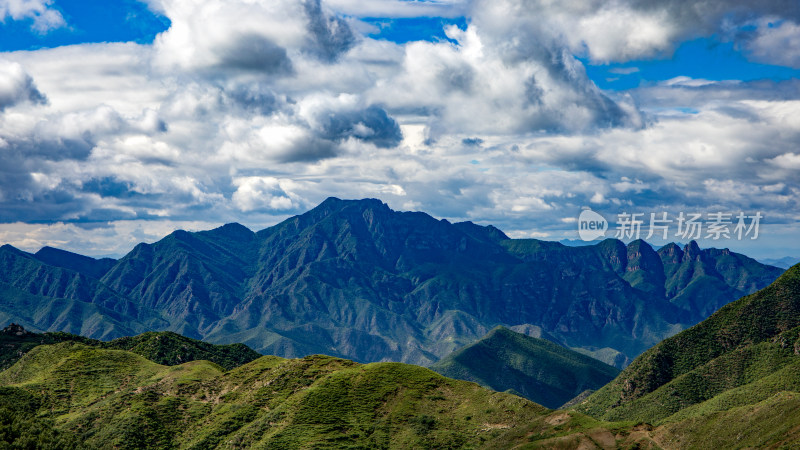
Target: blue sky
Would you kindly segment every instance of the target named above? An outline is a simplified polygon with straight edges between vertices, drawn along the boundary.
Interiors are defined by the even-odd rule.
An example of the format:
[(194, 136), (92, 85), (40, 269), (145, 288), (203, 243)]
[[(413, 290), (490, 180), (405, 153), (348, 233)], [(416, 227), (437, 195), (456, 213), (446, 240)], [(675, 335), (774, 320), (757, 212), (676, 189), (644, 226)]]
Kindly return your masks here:
[(111, 42), (126, 42), (131, 41), (144, 44), (151, 43), (157, 34), (168, 29), (170, 23), (168, 18), (154, 12), (144, 3), (134, 0), (99, 1), (60, 0), (51, 6), (66, 20), (66, 26), (44, 32), (39, 32), (31, 27), (35, 19), (12, 20), (6, 19), (0, 26), (0, 51), (33, 50), (41, 48), (88, 43)]
[(513, 236), (552, 239), (576, 238), (575, 219), (582, 209), (591, 208), (610, 218), (624, 212), (763, 212), (766, 226), (758, 242), (708, 242), (762, 257), (800, 256), (800, 244), (786, 245), (798, 231), (800, 186), (800, 107), (800, 7), (779, 0), (706, 2), (704, 9), (678, 1), (557, 4), (535, 0), (418, 1), (278, 0), (269, 2), (168, 0), (101, 2), (66, 0), (3, 0), (0, 9), (0, 164), (0, 240), (30, 250), (47, 244), (97, 255), (122, 255), (139, 240), (152, 241), (176, 228), (201, 229), (236, 220), (257, 230), (309, 208), (330, 195), (346, 198), (379, 197), (395, 209), (423, 210), (438, 217), (495, 224)]
[[(652, 58), (615, 63), (594, 64), (587, 58), (581, 58), (589, 76), (601, 89), (626, 90), (635, 88), (644, 84), (666, 80), (681, 76), (712, 80), (787, 80), (800, 76), (800, 70), (789, 67), (751, 62), (733, 42), (721, 40), (718, 35), (681, 42), (675, 51)], [(33, 50), (44, 48), (87, 43), (120, 42), (152, 43), (156, 35), (167, 30), (171, 24), (168, 18), (136, 0), (104, 1), (60, 0), (52, 5), (65, 19), (69, 25), (42, 34), (31, 28), (33, 19), (17, 21), (7, 20), (0, 25), (0, 51)], [(365, 34), (370, 37), (402, 44), (415, 41), (448, 41), (443, 28), (453, 25), (463, 29), (467, 27), (468, 17), (415, 17), (405, 18), (377, 17), (360, 17), (361, 21), (374, 27)]]

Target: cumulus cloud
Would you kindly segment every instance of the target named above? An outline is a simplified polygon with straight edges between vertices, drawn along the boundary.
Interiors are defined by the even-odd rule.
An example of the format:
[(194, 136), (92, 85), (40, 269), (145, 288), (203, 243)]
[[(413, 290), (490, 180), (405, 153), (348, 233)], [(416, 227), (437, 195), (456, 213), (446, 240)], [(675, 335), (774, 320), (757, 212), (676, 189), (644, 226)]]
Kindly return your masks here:
[(589, 80), (581, 63), (562, 47), (537, 47), (535, 51), (510, 55), (508, 43), (489, 33), (482, 33), (481, 27), (470, 25), (465, 31), (453, 26), (446, 28), (447, 37), (457, 42), (415, 42), (406, 46), (402, 69), (370, 94), (383, 100), (389, 109), (426, 114), (430, 117), (431, 139), (452, 132), (466, 133), (470, 131), (482, 133), (499, 134), (537, 131), (574, 132), (595, 128), (623, 126), (640, 127), (642, 122), (635, 108), (627, 108), (603, 93)]
[(302, 2), (308, 21), (308, 27), (310, 40), (311, 44), (309, 48), (323, 59), (332, 60), (342, 53), (348, 50), (354, 45), (356, 38), (355, 34), (345, 20), (333, 14), (329, 11), (324, 11), (319, 0), (306, 0)]
[(349, 49), (355, 43), (356, 37), (347, 22), (324, 7), (319, 0), (307, 0), (303, 1), (283, 0), (266, 2), (209, 0), (202, 2), (187, 0), (153, 0), (152, 4), (166, 15), (171, 21), (170, 29), (159, 35), (155, 43), (158, 65), (167, 70), (176, 67), (191, 69), (216, 67), (231, 69), (241, 69), (276, 74), (285, 74), (291, 71), (292, 59), (304, 54), (330, 61)]
[(321, 138), (331, 141), (340, 142), (351, 138), (370, 143), (382, 148), (389, 148), (397, 146), (402, 140), (402, 132), (397, 122), (382, 107), (375, 105), (364, 105), (362, 100), (358, 96), (345, 94), (334, 97), (323, 95), (311, 95), (298, 104), (297, 112), (300, 117), (307, 121)]
[[(579, 3), (513, 0), (432, 2), (378, 1), (366, 3), (349, 1), (152, 0), (150, 4), (168, 17), (172, 26), (151, 44), (92, 44), (3, 54), (9, 62), (0, 64), (0, 223), (0, 238), (34, 247), (40, 243), (92, 246), (79, 237), (87, 225), (100, 229), (93, 254), (111, 254), (115, 234), (148, 240), (179, 226), (207, 228), (234, 220), (258, 229), (305, 209), (331, 195), (352, 199), (378, 196), (395, 208), (422, 210), (450, 219), (492, 223), (518, 236), (561, 236), (583, 207), (590, 206), (612, 215), (622, 210), (695, 208), (762, 209), (775, 222), (790, 222), (800, 196), (796, 149), (800, 139), (798, 81), (721, 82), (680, 77), (621, 93), (602, 91), (589, 78), (580, 58), (612, 62), (666, 54), (684, 38), (720, 32), (742, 44), (753, 58), (793, 65), (790, 48), (798, 21), (794, 5), (777, 2), (707, 2), (589, 1)], [(357, 17), (367, 17), (369, 10), (400, 17), (467, 15), (467, 27), (447, 27), (444, 40), (398, 44), (358, 35)], [(783, 17), (771, 27), (759, 17)], [(49, 222), (34, 229), (16, 222)], [(774, 52), (775, 45), (784, 45), (785, 55)], [(743, 34), (740, 24), (756, 24)]]
[(52, 8), (53, 0), (2, 0), (0, 3), (0, 22), (3, 22), (9, 18), (16, 21), (25, 20), (32, 20), (31, 28), (36, 31), (43, 34), (51, 30), (65, 26), (66, 22), (60, 12), (56, 9)]
[(279, 211), (288, 211), (295, 210), (304, 203), (292, 190), (298, 184), (290, 180), (271, 177), (240, 177), (232, 180), (232, 184), (237, 187), (232, 196), (232, 201), (236, 208), (243, 212), (248, 212), (256, 210)]
[(24, 102), (29, 102), (41, 104), (45, 103), (47, 99), (44, 94), (39, 91), (35, 85), (33, 78), (28, 74), (20, 64), (0, 59), (0, 111), (19, 103)]
[[(479, 0), (471, 3), (473, 23), (482, 28), (494, 30), (499, 36), (504, 29), (516, 37), (508, 48), (511, 53), (527, 52), (542, 42), (560, 43), (568, 47), (573, 54), (584, 55), (597, 62), (622, 61), (648, 57), (669, 55), (679, 43), (689, 39), (711, 35), (715, 33), (736, 35), (747, 40), (747, 35), (739, 32), (740, 28), (749, 25), (753, 17), (774, 16), (797, 21), (800, 17), (800, 7), (797, 3), (780, 0), (768, 0), (757, 2), (746, 0), (713, 0), (701, 2), (637, 0), (558, 2), (539, 0)], [(786, 39), (780, 34), (793, 32), (787, 27), (780, 33), (773, 34), (772, 39)]]
[(237, 37), (216, 50), (219, 55), (218, 65), (224, 69), (232, 68), (246, 70), (256, 71), (271, 74), (287, 74), (292, 72), (292, 64), (285, 49), (277, 45), (268, 38), (255, 33), (247, 33)]
[(745, 46), (753, 59), (760, 62), (796, 68), (800, 68), (800, 26), (797, 22), (775, 18), (764, 18), (758, 21), (757, 29), (751, 39), (745, 42)]

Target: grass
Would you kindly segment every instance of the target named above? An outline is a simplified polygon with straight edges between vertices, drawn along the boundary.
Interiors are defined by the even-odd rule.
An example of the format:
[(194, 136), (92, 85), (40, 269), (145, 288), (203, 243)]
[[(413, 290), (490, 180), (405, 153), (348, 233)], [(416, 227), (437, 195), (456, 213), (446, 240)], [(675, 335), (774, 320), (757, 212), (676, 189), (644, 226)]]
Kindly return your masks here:
[(90, 448), (444, 448), (501, 448), (575, 435), (589, 435), (599, 429), (625, 430), (628, 424), (608, 424), (574, 412), (555, 412), (517, 396), (491, 391), (473, 383), (450, 379), (422, 367), (398, 363), (358, 364), (347, 360), (319, 355), (294, 360), (265, 356), (229, 371), (205, 360), (165, 367), (127, 351), (102, 349), (78, 343), (67, 342), (36, 347), (0, 376), (0, 397), (30, 405), (26, 414)]
[[(660, 343), (640, 356), (613, 381), (593, 394), (585, 401), (574, 407), (578, 411), (608, 420), (640, 420), (656, 423), (685, 409), (710, 400), (719, 395), (768, 377), (795, 361), (800, 344), (800, 265), (786, 272), (768, 287), (725, 306), (705, 321)], [(761, 402), (763, 395), (754, 395), (740, 402)], [(695, 407), (684, 414), (701, 410)]]

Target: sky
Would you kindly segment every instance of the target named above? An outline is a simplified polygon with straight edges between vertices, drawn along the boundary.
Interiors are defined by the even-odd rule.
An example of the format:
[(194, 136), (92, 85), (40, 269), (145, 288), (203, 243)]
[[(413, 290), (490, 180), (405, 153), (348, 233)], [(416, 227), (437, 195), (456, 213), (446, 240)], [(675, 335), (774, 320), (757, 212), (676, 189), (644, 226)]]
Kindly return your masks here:
[[(154, 242), (175, 229), (202, 230), (237, 221), (257, 231), (313, 207), (326, 198), (380, 198), (395, 210), (419, 210), (447, 220), (493, 224), (514, 238), (578, 239), (578, 216), (588, 208), (609, 221), (608, 238), (620, 233), (627, 214), (641, 214), (645, 227), (651, 218), (668, 216), (667, 239), (658, 232), (649, 240), (656, 246), (693, 237), (679, 230), (678, 217), (699, 214), (701, 247), (729, 248), (761, 259), (800, 255), (800, 2), (780, 0), (730, 1), (634, 0), (557, 2), (549, 0), (150, 0), (144, 1), (0, 0), (0, 241), (31, 252), (48, 245), (94, 256), (122, 256), (139, 242)], [(752, 229), (740, 239), (734, 232), (738, 216), (759, 218), (757, 239)], [(730, 236), (712, 236), (710, 229), (720, 213)]]

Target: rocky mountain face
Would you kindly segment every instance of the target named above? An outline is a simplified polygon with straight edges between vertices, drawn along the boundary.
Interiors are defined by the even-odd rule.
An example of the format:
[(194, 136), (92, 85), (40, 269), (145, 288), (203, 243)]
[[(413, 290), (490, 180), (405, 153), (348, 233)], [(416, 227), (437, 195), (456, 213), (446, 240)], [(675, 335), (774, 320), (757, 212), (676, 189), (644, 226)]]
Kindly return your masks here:
[(263, 353), (294, 357), (317, 353), (349, 358), (358, 361), (400, 361), (427, 365), (486, 334), (499, 324), (585, 352), (620, 367), (660, 340), (696, 323), (726, 303), (767, 285), (783, 271), (726, 250), (700, 249), (693, 242), (683, 249), (671, 245), (657, 251), (641, 240), (627, 245), (615, 239), (584, 247), (568, 247), (554, 242), (510, 239), (496, 228), (437, 220), (421, 212), (396, 212), (378, 200), (347, 201), (331, 198), (310, 211), (255, 233), (237, 223), (198, 233), (178, 231), (153, 244), (140, 244), (119, 261), (97, 260), (49, 248), (32, 255), (7, 246), (0, 248), (0, 324), (13, 321), (35, 330), (61, 330), (104, 340), (151, 330), (167, 330), (216, 343), (242, 342)]

